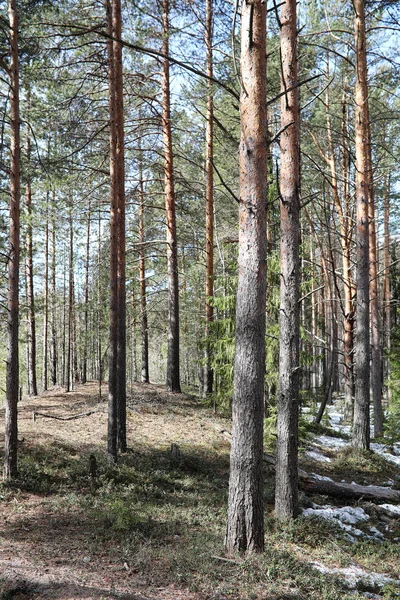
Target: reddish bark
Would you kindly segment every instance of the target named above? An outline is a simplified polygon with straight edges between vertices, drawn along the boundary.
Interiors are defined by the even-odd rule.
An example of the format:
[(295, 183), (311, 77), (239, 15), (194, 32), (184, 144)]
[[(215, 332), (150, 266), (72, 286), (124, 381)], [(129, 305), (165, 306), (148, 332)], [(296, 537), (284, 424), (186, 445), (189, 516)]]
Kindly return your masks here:
[(230, 460), (230, 473), (228, 511), (225, 545), (228, 553), (232, 554), (237, 551), (254, 552), (262, 551), (264, 546), (263, 470), (263, 432), (265, 353), (266, 252), (266, 207), (267, 151), (266, 74), (266, 4), (261, 0), (243, 4), (241, 16), (241, 66), (242, 88), (240, 103), (241, 137), (239, 152), (240, 174), (238, 285), (236, 311), (236, 345), (234, 369), (234, 394), (232, 408), (232, 442)]

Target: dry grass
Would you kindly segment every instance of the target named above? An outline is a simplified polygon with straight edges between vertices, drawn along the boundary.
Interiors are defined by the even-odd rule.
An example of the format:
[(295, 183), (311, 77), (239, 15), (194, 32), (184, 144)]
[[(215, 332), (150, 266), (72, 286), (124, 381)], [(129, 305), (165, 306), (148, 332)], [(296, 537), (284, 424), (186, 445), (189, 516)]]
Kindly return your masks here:
[[(232, 561), (222, 560), (229, 463), (229, 444), (220, 432), (230, 425), (193, 397), (169, 394), (157, 385), (134, 385), (129, 402), (127, 434), (129, 450), (117, 467), (109, 467), (106, 457), (107, 406), (105, 401), (98, 402), (96, 384), (89, 383), (68, 394), (56, 388), (34, 399), (25, 399), (19, 406), (20, 477), (13, 485), (0, 487), (1, 514), (0, 551), (0, 598), (100, 599), (163, 600), (215, 600), (234, 599), (281, 600), (338, 599), (365, 597), (349, 594), (340, 583), (311, 569), (310, 562), (322, 556), (334, 564), (356, 560), (372, 566), (375, 560), (384, 561), (382, 547), (367, 545), (351, 546), (335, 528), (325, 523), (301, 519), (291, 526), (278, 526), (271, 516), (267, 517), (266, 553), (262, 556)], [(62, 421), (40, 417), (32, 421), (33, 411), (59, 416), (79, 414), (92, 410), (96, 412), (75, 420)], [(388, 542), (386, 566), (394, 573), (399, 563), (399, 552)], [(267, 510), (271, 512), (273, 497), (273, 476), (267, 472), (266, 483)], [(88, 474), (89, 456), (92, 452), (97, 457), (98, 475), (94, 483)], [(180, 445), (181, 457), (173, 460), (169, 451), (171, 442)]]

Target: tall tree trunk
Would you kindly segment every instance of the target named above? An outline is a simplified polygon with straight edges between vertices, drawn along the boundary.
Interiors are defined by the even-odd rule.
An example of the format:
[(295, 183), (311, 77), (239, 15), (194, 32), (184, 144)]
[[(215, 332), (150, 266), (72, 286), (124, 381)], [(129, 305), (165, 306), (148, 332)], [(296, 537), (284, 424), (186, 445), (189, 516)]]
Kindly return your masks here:
[(51, 380), (54, 387), (57, 383), (57, 364), (58, 360), (57, 343), (57, 331), (56, 320), (57, 316), (56, 303), (56, 235), (55, 212), (55, 191), (53, 188), (52, 197), (51, 220)]
[(371, 392), (374, 415), (374, 436), (379, 438), (383, 433), (382, 383), (383, 379), (383, 368), (381, 346), (381, 328), (379, 306), (379, 288), (378, 271), (377, 267), (378, 263), (375, 218), (375, 208), (371, 143), (371, 134), (369, 122), (369, 112), (367, 107), (367, 124), (368, 136), (366, 142), (367, 146), (368, 170), (368, 176), (369, 180), (368, 184), (369, 196), (368, 208), (369, 218), (369, 258), (370, 268), (369, 272), (370, 282), (370, 314), (371, 340), (371, 370), (370, 374), (371, 380)]
[(67, 357), (66, 353), (67, 345), (67, 300), (66, 281), (67, 261), (65, 248), (64, 247), (63, 265), (64, 263), (63, 278), (63, 312), (62, 310), (63, 318), (63, 325), (62, 348), (62, 383), (64, 387), (66, 387), (67, 379), (66, 375)]
[(149, 356), (148, 333), (147, 300), (146, 297), (146, 282), (145, 253), (144, 244), (145, 240), (144, 217), (144, 198), (143, 175), (143, 157), (141, 147), (139, 147), (139, 213), (138, 217), (139, 223), (139, 280), (140, 306), (141, 330), (141, 379), (142, 383), (149, 383)]
[(18, 431), (17, 418), (17, 408), (19, 389), (18, 329), (19, 313), (19, 271), (20, 249), (20, 127), (19, 104), (19, 71), (18, 48), (18, 16), (16, 0), (9, 0), (10, 68), (9, 72), (10, 84), (10, 119), (11, 151), (10, 174), (10, 231), (9, 235), (10, 243), (8, 266), (8, 313), (7, 318), (8, 348), (6, 368), (6, 395), (5, 418), (4, 463), (4, 476), (7, 481), (17, 475), (17, 435)]
[[(70, 286), (71, 286), (71, 308), (70, 306), (71, 314), (71, 341), (72, 363), (72, 372), (71, 376), (72, 386), (72, 390), (74, 387), (74, 383), (79, 383), (78, 355), (77, 332), (77, 319), (75, 307), (75, 287), (74, 264), (74, 257), (72, 249), (72, 266)], [(71, 222), (71, 226), (73, 227), (73, 222)]]
[(354, 401), (354, 368), (353, 364), (354, 344), (354, 330), (355, 310), (354, 301), (355, 295), (354, 282), (351, 264), (351, 249), (353, 226), (350, 205), (349, 182), (349, 154), (347, 148), (348, 127), (347, 126), (347, 113), (346, 90), (344, 90), (342, 100), (342, 122), (341, 126), (342, 148), (342, 185), (343, 189), (344, 217), (341, 221), (343, 225), (341, 233), (344, 295), (343, 343), (344, 363), (344, 415), (346, 420), (351, 423), (353, 419)]
[(131, 383), (138, 381), (137, 354), (137, 349), (136, 351), (137, 343), (137, 301), (136, 288), (135, 273), (133, 273), (132, 278), (132, 324), (131, 329), (132, 369), (131, 371), (132, 375), (131, 379)]
[(355, 18), (354, 22), (355, 30), (356, 70), (355, 97), (355, 127), (356, 187), (357, 269), (356, 329), (354, 366), (355, 372), (355, 394), (353, 432), (353, 446), (359, 449), (369, 449), (370, 439), (369, 399), (370, 391), (370, 342), (369, 319), (369, 216), (368, 212), (369, 196), (368, 126), (368, 103), (365, 16), (364, 0), (354, 0)]
[[(206, 128), (206, 158), (205, 162), (206, 178), (206, 271), (205, 294), (206, 298), (205, 311), (205, 350), (204, 373), (204, 381), (203, 396), (205, 397), (213, 392), (213, 372), (211, 364), (210, 327), (213, 320), (213, 305), (212, 300), (214, 293), (214, 195), (213, 172), (213, 89), (211, 80), (207, 79), (207, 105)], [(213, 0), (206, 0), (206, 21), (205, 40), (207, 56), (207, 74), (211, 79), (213, 75)]]
[(69, 224), (70, 231), (69, 232), (69, 264), (68, 268), (69, 272), (68, 295), (68, 324), (67, 347), (66, 372), (66, 392), (72, 391), (73, 387), (73, 329), (74, 307), (74, 294), (73, 273), (74, 267), (73, 244), (74, 243), (73, 236), (72, 204), (72, 201), (71, 201)]
[[(29, 384), (28, 394), (31, 396), (37, 396), (36, 359), (36, 323), (34, 294), (33, 271), (33, 253), (32, 230), (32, 199), (30, 169), (30, 143), (29, 124), (27, 124), (26, 135), (26, 149), (27, 171), (26, 194), (25, 202), (27, 223), (26, 230), (26, 259), (25, 263), (27, 287), (28, 328), (29, 362), (28, 366), (29, 372)], [(28, 107), (30, 103), (30, 89), (27, 93), (28, 99)]]
[(49, 192), (46, 193), (46, 212), (45, 235), (45, 261), (44, 284), (44, 294), (43, 337), (43, 373), (42, 377), (43, 385), (43, 390), (46, 391), (48, 387), (48, 317), (49, 309), (48, 311), (49, 288), (49, 235)]
[[(162, 68), (162, 130), (164, 149), (164, 178), (166, 213), (167, 239), (168, 287), (168, 346), (167, 369), (167, 387), (169, 391), (180, 393), (180, 368), (179, 345), (179, 294), (176, 219), (173, 158), (170, 99), (170, 68), (168, 58), (164, 58)], [(163, 41), (162, 50), (165, 57), (169, 56), (169, 0), (163, 0), (163, 13), (162, 17), (163, 29)]]
[(266, 291), (266, 199), (267, 165), (266, 60), (266, 4), (261, 0), (255, 0), (251, 3), (243, 3), (241, 17), (241, 66), (242, 88), (240, 101), (241, 137), (239, 152), (240, 174), (238, 284), (236, 312), (236, 345), (234, 369), (234, 392), (232, 410), (232, 437), (227, 525), (225, 543), (227, 551), (231, 554), (237, 551), (256, 552), (264, 549), (263, 464), (263, 411), (265, 368), (265, 313)]
[(90, 250), (91, 219), (91, 198), (89, 194), (87, 209), (88, 210), (87, 221), (86, 253), (85, 264), (85, 296), (84, 303), (85, 301), (84, 316), (84, 334), (83, 353), (82, 376), (82, 383), (87, 383), (87, 359), (88, 337), (89, 296), (89, 272)]
[[(281, 35), (282, 91), (286, 91), (281, 100), (281, 125), (284, 129), (280, 140), (281, 158), (280, 183), (281, 253), (280, 332), (279, 383), (277, 429), (277, 453), (275, 513), (279, 519), (288, 519), (296, 517), (298, 513), (298, 419), (299, 387), (299, 293), (300, 210), (299, 193), (300, 180), (299, 157), (299, 117), (297, 64), (296, 0), (286, 0), (281, 9)], [(289, 92), (288, 88), (296, 88)]]
[(390, 361), (391, 339), (391, 301), (390, 278), (390, 231), (389, 226), (390, 204), (390, 176), (387, 184), (387, 177), (385, 174), (384, 183), (384, 282), (383, 286), (384, 294), (384, 315), (385, 319), (384, 336), (384, 344), (386, 359), (387, 398), (387, 403), (389, 403), (391, 391), (390, 384)]
[[(117, 140), (116, 123), (115, 88), (116, 86), (113, 47), (113, 40), (107, 40), (108, 62), (109, 98), (110, 132), (110, 325), (109, 348), (109, 388), (108, 411), (108, 452), (109, 460), (117, 462), (118, 410), (118, 376), (117, 372), (118, 358), (118, 335), (119, 331), (118, 308), (118, 238), (119, 234), (118, 219), (118, 202), (117, 181), (118, 175), (116, 153)], [(112, 9), (110, 0), (106, 0), (108, 31), (113, 37)]]
[(97, 347), (98, 369), (98, 401), (102, 401), (102, 382), (103, 370), (101, 332), (101, 283), (100, 276), (101, 254), (101, 204), (99, 196), (98, 205), (98, 236), (97, 259)]
[(120, 40), (122, 36), (121, 0), (112, 0), (112, 28), (114, 40), (113, 45), (113, 65), (115, 73), (115, 87), (114, 91), (116, 131), (116, 163), (117, 175), (116, 188), (118, 208), (118, 293), (118, 333), (117, 356), (117, 443), (119, 452), (126, 452), (127, 448), (126, 431), (126, 252), (125, 247), (126, 243), (125, 192), (124, 136), (123, 81), (122, 54), (122, 45), (114, 39)]

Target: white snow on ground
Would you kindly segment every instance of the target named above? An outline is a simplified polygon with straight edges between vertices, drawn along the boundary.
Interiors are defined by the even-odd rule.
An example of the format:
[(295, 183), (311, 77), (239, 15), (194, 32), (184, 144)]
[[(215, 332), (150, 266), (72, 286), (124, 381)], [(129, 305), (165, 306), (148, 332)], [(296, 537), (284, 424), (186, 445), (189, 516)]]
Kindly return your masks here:
[(396, 464), (398, 466), (400, 466), (400, 456), (398, 456), (389, 452), (388, 451), (387, 447), (383, 444), (373, 443), (371, 443), (370, 448), (375, 452), (381, 456), (386, 460), (389, 462)]
[(384, 539), (385, 537), (383, 533), (378, 530), (375, 526), (373, 526), (369, 528), (369, 530), (373, 537), (381, 539)]
[(352, 589), (356, 589), (359, 583), (364, 582), (372, 586), (382, 587), (389, 583), (393, 583), (400, 584), (400, 581), (398, 581), (385, 574), (373, 572), (368, 572), (362, 569), (361, 567), (354, 565), (345, 568), (329, 567), (319, 562), (313, 562), (312, 566), (321, 573), (326, 574), (331, 574), (336, 575), (343, 579), (348, 587)]
[(345, 523), (353, 525), (360, 522), (365, 522), (369, 520), (369, 516), (361, 507), (352, 507), (348, 506), (339, 508), (328, 505), (322, 506), (314, 505), (314, 508), (303, 509), (303, 516), (314, 515), (330, 520), (335, 519), (342, 523)]
[(331, 428), (340, 433), (345, 434), (351, 434), (351, 427), (348, 425), (342, 425), (343, 417), (343, 409), (340, 403), (335, 403), (327, 407), (327, 411), (330, 425)]
[(342, 449), (349, 446), (350, 442), (341, 438), (324, 435), (321, 435), (314, 438), (317, 443), (327, 448), (337, 450)]
[(384, 535), (376, 528), (372, 526), (369, 530), (372, 535), (369, 535), (354, 526), (355, 524), (368, 521), (370, 517), (361, 507), (352, 507), (348, 506), (340, 508), (334, 507), (329, 505), (321, 506), (314, 504), (312, 508), (303, 509), (303, 516), (317, 516), (335, 523), (343, 530), (346, 532), (346, 536), (351, 542), (355, 542), (355, 537), (363, 537), (369, 539), (384, 539)]
[(323, 454), (318, 450), (307, 450), (304, 454), (306, 455), (305, 456), (319, 462), (331, 462), (331, 459)]
[(315, 473), (312, 473), (313, 478), (314, 478), (321, 481), (328, 481), (333, 482), (334, 480), (327, 476), (323, 476)]
[(396, 517), (400, 517), (400, 506), (398, 505), (386, 504), (382, 504), (381, 503), (380, 508), (384, 509), (390, 516)]

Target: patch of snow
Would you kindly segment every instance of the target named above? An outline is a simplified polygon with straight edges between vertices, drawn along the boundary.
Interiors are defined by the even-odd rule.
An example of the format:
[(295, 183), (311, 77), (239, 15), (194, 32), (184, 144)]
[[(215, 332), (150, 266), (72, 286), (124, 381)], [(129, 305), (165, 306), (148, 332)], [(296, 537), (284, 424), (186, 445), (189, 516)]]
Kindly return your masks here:
[(384, 509), (390, 516), (399, 517), (400, 517), (400, 506), (396, 505), (388, 504), (382, 504), (381, 503), (380, 508)]
[(312, 508), (303, 509), (303, 516), (317, 516), (335, 523), (343, 530), (346, 532), (346, 536), (350, 542), (354, 542), (355, 540), (354, 536), (359, 537), (363, 536), (371, 538), (358, 528), (353, 527), (356, 523), (369, 521), (369, 516), (361, 507), (350, 507), (350, 506), (339, 508), (328, 505), (324, 506), (319, 506), (314, 504)]
[(381, 456), (387, 461), (397, 465), (398, 466), (400, 466), (400, 456), (395, 455), (389, 452), (387, 448), (384, 444), (372, 443), (370, 446), (372, 450)]
[(378, 530), (375, 526), (371, 527), (370, 526), (369, 530), (372, 534), (373, 537), (377, 539), (384, 539), (385, 537), (383, 533)]
[[(333, 482), (334, 480), (327, 476), (323, 476), (315, 473), (312, 473), (312, 476), (317, 480), (322, 481), (326, 481)], [(313, 506), (316, 508), (319, 506), (317, 505)]]
[(341, 438), (334, 437), (325, 435), (315, 436), (315, 441), (321, 445), (335, 450), (344, 448), (348, 446), (349, 442)]
[(331, 459), (323, 454), (318, 450), (307, 450), (304, 455), (308, 458), (310, 458), (319, 462), (331, 462)]
[(319, 562), (313, 562), (312, 566), (321, 573), (326, 574), (331, 574), (336, 575), (342, 578), (350, 589), (356, 589), (360, 582), (365, 582), (372, 586), (382, 587), (389, 583), (394, 583), (399, 584), (400, 582), (392, 578), (385, 574), (365, 571), (361, 567), (354, 565), (345, 568), (333, 567), (329, 567)]

